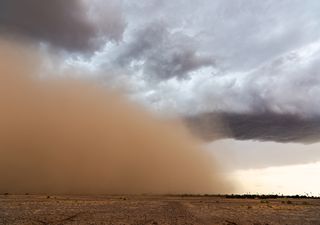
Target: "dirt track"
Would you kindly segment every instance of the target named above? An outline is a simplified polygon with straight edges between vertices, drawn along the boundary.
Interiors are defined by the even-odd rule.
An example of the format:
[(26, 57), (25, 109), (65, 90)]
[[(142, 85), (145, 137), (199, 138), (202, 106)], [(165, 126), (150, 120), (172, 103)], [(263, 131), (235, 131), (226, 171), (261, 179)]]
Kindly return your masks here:
[(320, 224), (320, 199), (271, 199), (267, 200), (251, 199), (229, 199), (222, 197), (200, 197), (154, 196), (50, 196), (20, 195), (0, 195), (0, 224), (46, 224), (50, 225), (73, 224), (101, 224), (124, 225), (131, 224), (136, 225), (177, 224), (181, 225), (196, 224), (206, 225), (213, 224), (236, 225), (248, 224), (252, 225), (291, 224)]

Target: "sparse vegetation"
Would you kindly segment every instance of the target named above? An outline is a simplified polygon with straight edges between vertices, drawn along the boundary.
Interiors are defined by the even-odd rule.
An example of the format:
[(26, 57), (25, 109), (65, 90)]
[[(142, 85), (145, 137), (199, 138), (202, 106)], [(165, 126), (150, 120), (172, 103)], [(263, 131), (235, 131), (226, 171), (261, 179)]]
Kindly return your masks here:
[(230, 195), (224, 195), (224, 197), (234, 199), (320, 199), (320, 197), (313, 196), (299, 195), (288, 196), (282, 195), (266, 195), (252, 194), (236, 195), (232, 194)]
[[(42, 195), (16, 196), (10, 192), (10, 197), (0, 196), (0, 211), (3, 216), (0, 220), (0, 224), (61, 224), (65, 223), (82, 224), (87, 224), (89, 220), (94, 224), (102, 224), (101, 221), (106, 221), (110, 224), (180, 224), (203, 224), (203, 220), (210, 224), (272, 224), (276, 225), (289, 224), (305, 224), (306, 212), (310, 221), (319, 221), (320, 199), (306, 199), (296, 200), (285, 198), (277, 200), (261, 199), (228, 199), (223, 195), (212, 196), (193, 195), (189, 198), (157, 195), (141, 196), (124, 195), (106, 196), (70, 196)], [(312, 203), (312, 207), (306, 205)], [(279, 205), (282, 201), (284, 205)]]
[[(164, 196), (181, 197), (211, 197), (213, 198), (218, 197), (232, 199), (278, 199), (320, 199), (320, 197), (316, 196), (306, 195), (279, 195), (273, 194), (269, 195), (251, 194), (229, 194), (225, 195), (211, 194), (183, 194), (179, 195), (173, 194), (168, 194)], [(283, 202), (281, 203), (286, 203), (284, 202)]]

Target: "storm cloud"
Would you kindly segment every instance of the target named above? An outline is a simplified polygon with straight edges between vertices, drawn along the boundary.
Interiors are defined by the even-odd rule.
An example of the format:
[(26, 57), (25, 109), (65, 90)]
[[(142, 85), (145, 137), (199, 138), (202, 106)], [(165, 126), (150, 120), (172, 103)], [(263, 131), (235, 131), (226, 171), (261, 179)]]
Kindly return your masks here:
[(104, 41), (113, 40), (120, 40), (125, 26), (119, 6), (115, 1), (105, 1), (103, 5), (103, 11), (97, 7), (100, 1), (93, 1), (95, 4), (89, 8), (88, 1), (82, 0), (57, 0), (53, 1), (47, 0), (28, 0), (24, 1), (16, 0), (0, 0), (0, 31), (2, 35), (10, 35), (14, 37), (26, 38), (41, 42), (48, 43), (56, 47), (67, 50), (80, 52), (95, 49)]
[[(48, 1), (32, 0), (24, 2), (0, 0), (0, 26), (2, 34), (14, 34), (50, 44), (54, 47), (79, 52), (97, 50), (88, 57), (76, 57), (66, 54), (63, 68), (79, 68), (99, 83), (108, 87), (125, 88), (130, 98), (141, 103), (158, 113), (172, 114), (184, 118), (201, 118), (205, 115), (225, 114), (224, 119), (230, 121), (241, 120), (247, 115), (255, 122), (257, 118), (267, 121), (271, 118), (287, 118), (299, 124), (301, 120), (309, 122), (318, 120), (320, 116), (320, 105), (318, 97), (320, 93), (320, 16), (320, 1), (312, 0), (301, 1), (297, 0), (242, 1), (178, 0), (173, 2), (168, 0), (108, 1), (97, 0), (91, 1)], [(270, 140), (270, 137), (252, 137), (249, 130), (239, 129), (244, 133), (241, 138)], [(273, 130), (273, 122), (263, 124)], [(283, 141), (283, 139), (272, 136), (272, 140)], [(292, 138), (288, 140), (299, 140), (305, 136)]]
[[(282, 114), (283, 115), (270, 112), (249, 114), (243, 114), (223, 112), (224, 113), (207, 113), (186, 117), (185, 122), (187, 126), (192, 132), (196, 136), (208, 142), (224, 138), (232, 138), (238, 140), (247, 140), (274, 141), (284, 143), (294, 142), (308, 144), (319, 142), (320, 138), (320, 117), (310, 118), (303, 118), (297, 115)], [(220, 120), (220, 124), (216, 122)]]

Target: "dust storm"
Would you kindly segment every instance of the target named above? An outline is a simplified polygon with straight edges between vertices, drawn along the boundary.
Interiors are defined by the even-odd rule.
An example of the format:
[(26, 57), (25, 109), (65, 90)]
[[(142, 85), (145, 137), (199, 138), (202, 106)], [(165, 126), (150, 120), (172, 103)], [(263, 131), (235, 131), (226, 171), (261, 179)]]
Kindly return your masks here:
[(148, 193), (157, 194), (182, 193), (226, 193), (230, 187), (220, 174), (215, 162), (209, 154), (200, 147), (200, 143), (189, 134), (179, 122), (169, 122), (159, 118), (129, 101), (119, 93), (108, 90), (90, 82), (71, 79), (65, 79), (39, 78), (43, 70), (42, 61), (46, 56), (38, 52), (36, 47), (14, 41), (0, 40), (0, 187), (0, 193), (43, 193), (66, 194), (115, 194), (119, 193), (134, 194)]

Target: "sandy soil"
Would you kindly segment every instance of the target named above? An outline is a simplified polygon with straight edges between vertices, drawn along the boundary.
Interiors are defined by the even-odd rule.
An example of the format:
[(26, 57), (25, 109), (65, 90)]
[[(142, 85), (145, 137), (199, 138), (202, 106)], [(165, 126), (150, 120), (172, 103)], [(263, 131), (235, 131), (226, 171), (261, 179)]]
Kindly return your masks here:
[(270, 199), (266, 200), (254, 199), (229, 199), (222, 197), (203, 197), (163, 196), (60, 196), (16, 195), (0, 195), (0, 224), (48, 224), (52, 225), (71, 224), (104, 224), (125, 225), (129, 224), (138, 225), (154, 225), (177, 224), (181, 225), (196, 224), (206, 225), (213, 224), (236, 225), (248, 224), (252, 225), (291, 224), (320, 224), (320, 199)]

